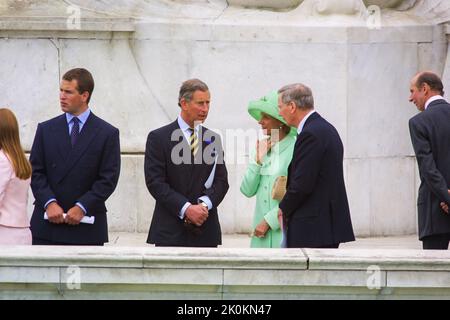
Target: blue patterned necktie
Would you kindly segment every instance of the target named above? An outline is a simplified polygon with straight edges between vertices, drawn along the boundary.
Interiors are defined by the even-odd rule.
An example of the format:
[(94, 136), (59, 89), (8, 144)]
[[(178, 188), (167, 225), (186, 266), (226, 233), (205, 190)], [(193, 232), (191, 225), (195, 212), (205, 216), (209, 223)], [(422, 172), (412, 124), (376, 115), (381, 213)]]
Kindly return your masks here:
[(71, 132), (71, 141), (72, 147), (74, 146), (78, 138), (79, 134), (79, 122), (80, 120), (76, 117), (75, 116), (72, 120), (73, 124)]

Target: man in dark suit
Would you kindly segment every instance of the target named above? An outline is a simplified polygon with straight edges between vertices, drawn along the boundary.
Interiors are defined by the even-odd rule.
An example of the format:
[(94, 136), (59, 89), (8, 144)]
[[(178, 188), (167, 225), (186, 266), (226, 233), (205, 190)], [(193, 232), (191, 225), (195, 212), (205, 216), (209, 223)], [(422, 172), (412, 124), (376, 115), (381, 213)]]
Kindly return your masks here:
[(412, 79), (410, 86), (410, 96), (409, 101), (415, 104), (420, 113), (413, 117), (409, 121), (410, 136), (418, 164), (421, 182), (419, 189), (417, 202), (418, 214), (419, 239), (423, 242), (423, 249), (448, 249), (450, 238), (450, 216), (447, 211), (450, 200), (449, 190), (450, 184), (450, 105), (443, 98), (443, 85), (441, 80), (436, 74), (429, 72), (421, 72)]
[(145, 155), (145, 177), (147, 188), (154, 198), (156, 202), (147, 242), (159, 246), (215, 247), (221, 243), (221, 232), (217, 208), (223, 199), (228, 189), (227, 171), (223, 159), (222, 144), (219, 135), (201, 125), (206, 119), (209, 111), (210, 95), (207, 85), (198, 79), (192, 79), (184, 82), (181, 86), (178, 99), (181, 110), (177, 120), (165, 126), (150, 132), (147, 141)]
[(287, 124), (298, 128), (298, 134), (291, 163), (288, 169), (287, 191), (279, 206), (279, 216), (285, 229), (286, 247), (297, 248), (303, 247), (314, 248), (338, 248), (340, 243), (354, 240), (353, 230), (350, 215), (343, 175), (343, 145), (336, 129), (314, 110), (314, 102), (311, 90), (303, 84), (292, 84), (279, 89), (279, 113), (286, 120)]
[[(30, 156), (32, 171), (31, 187), (35, 198), (35, 206), (31, 221), (31, 227), (34, 245), (102, 245), (108, 241), (108, 231), (105, 202), (117, 185), (120, 169), (119, 130), (93, 114), (88, 106), (94, 87), (94, 80), (88, 70), (78, 68), (70, 70), (63, 76), (60, 87), (60, 105), (64, 114), (38, 125)], [(83, 223), (87, 218), (94, 219), (93, 224)]]

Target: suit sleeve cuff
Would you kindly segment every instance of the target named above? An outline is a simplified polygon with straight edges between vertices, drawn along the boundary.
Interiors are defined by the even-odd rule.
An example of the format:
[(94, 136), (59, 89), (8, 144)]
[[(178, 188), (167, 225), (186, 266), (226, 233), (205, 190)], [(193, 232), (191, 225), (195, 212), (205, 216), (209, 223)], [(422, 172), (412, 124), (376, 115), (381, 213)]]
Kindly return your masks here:
[(83, 205), (79, 202), (77, 202), (76, 205), (79, 206), (83, 211), (85, 216), (87, 213), (87, 211)]
[(258, 164), (255, 160), (253, 160), (249, 163), (248, 168), (248, 169), (252, 171), (253, 173), (258, 174), (259, 174), (262, 168), (262, 165)]
[(54, 198), (49, 199), (46, 203), (45, 202), (44, 208), (47, 209), (47, 206), (52, 202), (56, 202), (56, 199)]
[(185, 213), (187, 209), (191, 204), (190, 202), (186, 202), (180, 211), (178, 215), (181, 220), (183, 220), (185, 217)]

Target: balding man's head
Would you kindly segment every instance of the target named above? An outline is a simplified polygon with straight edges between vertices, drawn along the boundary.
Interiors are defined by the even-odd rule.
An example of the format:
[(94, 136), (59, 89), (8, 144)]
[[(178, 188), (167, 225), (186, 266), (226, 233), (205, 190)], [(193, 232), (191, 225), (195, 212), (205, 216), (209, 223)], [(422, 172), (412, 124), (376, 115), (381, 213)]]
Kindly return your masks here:
[(439, 76), (432, 72), (426, 71), (418, 73), (411, 81), (410, 88), (410, 93), (409, 101), (414, 103), (419, 111), (424, 111), (426, 102), (429, 98), (438, 95), (444, 96), (443, 86), (442, 82)]
[(438, 94), (442, 96), (444, 95), (443, 86), (442, 82), (439, 76), (432, 72), (426, 71), (425, 72), (421, 72), (416, 75), (413, 80), (414, 81), (417, 88), (421, 88), (425, 84), (429, 86), (430, 90), (434, 92), (432, 93)]

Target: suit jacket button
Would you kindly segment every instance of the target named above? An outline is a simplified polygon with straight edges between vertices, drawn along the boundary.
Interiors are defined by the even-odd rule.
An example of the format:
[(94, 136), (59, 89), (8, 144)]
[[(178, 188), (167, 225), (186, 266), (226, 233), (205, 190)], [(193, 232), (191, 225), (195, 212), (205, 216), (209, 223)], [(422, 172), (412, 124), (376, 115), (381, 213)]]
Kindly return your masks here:
[(56, 164), (54, 162), (52, 165), (52, 168), (56, 168)]

